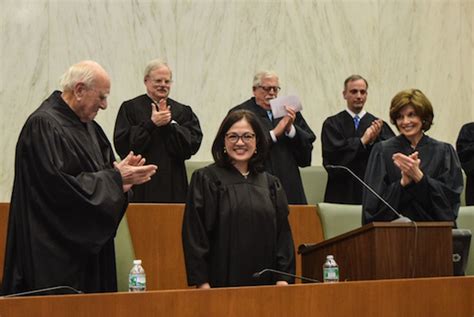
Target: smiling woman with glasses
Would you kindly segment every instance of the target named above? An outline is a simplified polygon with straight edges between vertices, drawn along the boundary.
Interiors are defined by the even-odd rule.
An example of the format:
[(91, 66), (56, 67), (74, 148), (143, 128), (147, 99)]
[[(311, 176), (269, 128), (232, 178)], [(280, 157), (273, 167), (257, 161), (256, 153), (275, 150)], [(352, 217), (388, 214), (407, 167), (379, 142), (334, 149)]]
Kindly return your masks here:
[(266, 157), (268, 142), (264, 131), (255, 115), (251, 111), (242, 110), (229, 113), (222, 123), (212, 146), (212, 153), (216, 163), (196, 171), (192, 177), (183, 221), (182, 236), (188, 283), (201, 288), (294, 283), (292, 278), (271, 274), (257, 278), (252, 275), (264, 268), (270, 268), (291, 273), (295, 273), (295, 265), (293, 240), (288, 221), (288, 205), (285, 193), (278, 179), (263, 171), (263, 164)]

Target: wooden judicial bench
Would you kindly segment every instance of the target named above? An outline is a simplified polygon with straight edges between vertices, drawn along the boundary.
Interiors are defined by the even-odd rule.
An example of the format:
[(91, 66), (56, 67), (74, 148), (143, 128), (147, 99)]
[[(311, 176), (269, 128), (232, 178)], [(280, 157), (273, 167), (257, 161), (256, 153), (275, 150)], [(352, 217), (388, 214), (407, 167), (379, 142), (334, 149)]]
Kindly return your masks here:
[[(313, 316), (317, 315), (346, 316), (470, 316), (474, 316), (474, 277), (446, 277), (346, 282), (331, 284), (301, 284), (284, 287), (273, 286), (230, 288), (206, 290), (187, 289), (181, 241), (181, 227), (184, 205), (146, 204), (131, 204), (126, 212), (135, 255), (146, 263), (148, 291), (143, 293), (116, 293), (6, 298), (0, 298), (0, 317), (49, 316), (87, 317), (100, 316), (263, 316)], [(316, 206), (291, 206), (289, 218), (294, 237), (295, 249), (301, 244), (310, 242), (314, 243), (323, 241), (322, 228)], [(9, 203), (0, 203), (0, 275), (2, 273)], [(301, 258), (297, 255), (297, 273), (301, 274)]]
[[(126, 213), (130, 233), (136, 258), (142, 259), (147, 275), (147, 288), (151, 290), (180, 289), (187, 288), (186, 277), (182, 247), (181, 232), (184, 204), (130, 204)], [(295, 249), (301, 244), (311, 242), (319, 242), (323, 240), (322, 226), (315, 205), (295, 205), (290, 207), (290, 213), (289, 220), (293, 234)], [(9, 203), (0, 203), (0, 281), (3, 274), (4, 254), (9, 205)], [(301, 256), (296, 257), (297, 274), (301, 275)]]
[(330, 284), (303, 284), (287, 286), (273, 286), (228, 288), (205, 290), (175, 290), (149, 291), (142, 293), (120, 293), (50, 296), (25, 297), (21, 298), (0, 298), (0, 317), (57, 317), (61, 316), (76, 317), (112, 316), (116, 317), (135, 316), (145, 317), (152, 316), (224, 316), (228, 317), (245, 316), (271, 317), (276, 316), (316, 316), (413, 317), (417, 316), (442, 317), (472, 317), (474, 313), (474, 277), (451, 277), (447, 278), (422, 278), (416, 279), (345, 282)]
[[(148, 277), (154, 277), (147, 279), (147, 287), (152, 290), (179, 289), (187, 287), (181, 236), (181, 230), (184, 205), (180, 204), (130, 204), (126, 214), (136, 256), (143, 260)], [(292, 205), (290, 209), (289, 221), (292, 231), (296, 251), (299, 245), (308, 242), (318, 242), (323, 240), (322, 226), (315, 206)], [(296, 256), (297, 275), (301, 275), (301, 256)]]

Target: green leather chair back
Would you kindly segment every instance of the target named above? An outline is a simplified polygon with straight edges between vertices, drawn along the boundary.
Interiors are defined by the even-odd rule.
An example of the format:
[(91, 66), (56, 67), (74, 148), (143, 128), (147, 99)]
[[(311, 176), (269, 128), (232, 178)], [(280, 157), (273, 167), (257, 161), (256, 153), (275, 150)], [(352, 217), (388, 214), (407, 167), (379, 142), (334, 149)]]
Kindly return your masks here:
[(362, 205), (335, 204), (331, 203), (318, 203), (318, 209), (323, 229), (324, 238), (328, 239), (357, 228), (361, 227), (362, 211)]
[[(469, 229), (473, 235), (474, 233), (474, 206), (464, 206), (460, 208), (457, 220), (457, 225), (459, 229)], [(472, 237), (471, 241), (468, 262), (467, 267), (465, 273), (467, 275), (474, 275), (474, 242)]]
[(116, 261), (117, 275), (118, 291), (124, 292), (128, 291), (128, 276), (129, 272), (133, 265), (133, 261), (135, 257), (134, 249), (128, 225), (127, 219), (125, 214), (122, 220), (117, 231), (115, 239), (115, 249)]
[(316, 205), (317, 204), (324, 201), (324, 197), (327, 180), (327, 173), (323, 166), (309, 166), (304, 168), (300, 168), (301, 176), (308, 204)]
[(209, 165), (213, 163), (213, 161), (189, 161), (189, 160), (185, 162), (186, 170), (187, 174), (188, 182), (190, 182), (193, 172), (198, 169)]

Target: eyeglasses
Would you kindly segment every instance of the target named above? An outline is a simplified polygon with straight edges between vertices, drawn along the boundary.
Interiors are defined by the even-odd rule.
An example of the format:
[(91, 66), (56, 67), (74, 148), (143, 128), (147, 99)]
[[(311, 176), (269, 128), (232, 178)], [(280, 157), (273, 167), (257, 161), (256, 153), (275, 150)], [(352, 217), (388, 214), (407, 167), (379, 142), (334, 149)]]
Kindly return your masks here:
[(255, 134), (253, 133), (244, 133), (243, 135), (239, 135), (235, 133), (230, 133), (225, 135), (226, 139), (233, 144), (238, 142), (240, 138), (244, 143), (249, 143), (253, 141), (255, 138)]
[(281, 87), (277, 86), (261, 86), (259, 85), (258, 87), (263, 89), (265, 92), (270, 93), (272, 90), (277, 93), (280, 91)]

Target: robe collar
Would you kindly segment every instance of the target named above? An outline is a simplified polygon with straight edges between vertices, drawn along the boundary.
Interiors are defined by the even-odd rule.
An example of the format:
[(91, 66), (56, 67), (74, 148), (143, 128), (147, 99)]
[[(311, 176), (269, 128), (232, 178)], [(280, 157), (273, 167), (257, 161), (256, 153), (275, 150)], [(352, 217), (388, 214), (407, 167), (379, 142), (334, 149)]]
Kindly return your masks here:
[(414, 149), (411, 147), (411, 143), (409, 139), (407, 138), (402, 134), (401, 134), (397, 137), (401, 143), (405, 144), (406, 146), (410, 148), (414, 151), (428, 143), (430, 139), (430, 137), (423, 133), (423, 135)]

